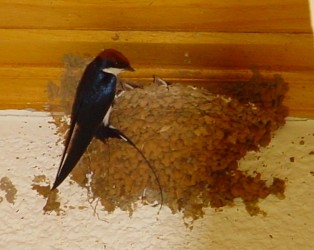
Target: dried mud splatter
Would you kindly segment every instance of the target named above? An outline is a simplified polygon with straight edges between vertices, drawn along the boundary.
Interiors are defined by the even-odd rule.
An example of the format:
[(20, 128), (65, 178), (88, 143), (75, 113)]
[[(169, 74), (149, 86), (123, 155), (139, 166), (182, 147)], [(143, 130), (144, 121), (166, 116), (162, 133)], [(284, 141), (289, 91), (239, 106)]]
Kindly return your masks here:
[(44, 197), (47, 201), (44, 207), (43, 208), (44, 213), (49, 213), (54, 212), (58, 215), (62, 214), (64, 212), (61, 208), (60, 205), (61, 205), (59, 201), (58, 200), (58, 190), (51, 191), (50, 188), (49, 181), (46, 177), (45, 175), (39, 175), (34, 177), (32, 187), (33, 190), (37, 191), (37, 193)]
[[(8, 177), (2, 177), (0, 180), (0, 190), (1, 190), (5, 192), (5, 198), (8, 203), (14, 204), (16, 199), (17, 191), (17, 190), (15, 186)], [(0, 197), (0, 203), (4, 200), (2, 199), (4, 198)]]

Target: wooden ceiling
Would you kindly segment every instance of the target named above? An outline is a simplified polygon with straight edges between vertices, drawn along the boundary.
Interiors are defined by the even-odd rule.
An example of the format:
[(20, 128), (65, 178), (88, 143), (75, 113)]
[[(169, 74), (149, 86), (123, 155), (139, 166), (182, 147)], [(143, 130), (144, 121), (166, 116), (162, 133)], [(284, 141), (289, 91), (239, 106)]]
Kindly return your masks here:
[(199, 85), (208, 85), (212, 83), (242, 80), (250, 77), (252, 67), (267, 75), (278, 73), (289, 83), (289, 92), (286, 100), (291, 116), (314, 117), (314, 82), (313, 37), (310, 19), (309, 1), (299, 0), (267, 0), (263, 1), (213, 0), (183, 0), (179, 1), (167, 0), (160, 1), (136, 0), (99, 1), (93, 0), (65, 1), (10, 0), (12, 1), (1, 1), (0, 16), (0, 99), (1, 108), (31, 108), (41, 109), (47, 101), (47, 82), (52, 81), (58, 83), (64, 69), (63, 57), (70, 54), (85, 57), (92, 57), (105, 48), (115, 48), (122, 51), (130, 60), (137, 71), (131, 74), (125, 74), (124, 78), (146, 82), (151, 80), (153, 75), (158, 75), (168, 80)]

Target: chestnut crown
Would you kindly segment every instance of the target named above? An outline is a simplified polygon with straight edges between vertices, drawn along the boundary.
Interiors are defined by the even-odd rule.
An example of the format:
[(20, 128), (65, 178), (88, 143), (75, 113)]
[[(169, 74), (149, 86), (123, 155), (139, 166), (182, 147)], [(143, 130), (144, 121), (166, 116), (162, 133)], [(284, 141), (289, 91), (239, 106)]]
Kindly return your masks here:
[(113, 73), (111, 72), (113, 69), (117, 69), (119, 72), (124, 70), (133, 71), (135, 70), (131, 67), (131, 66), (127, 58), (120, 52), (114, 49), (107, 49), (103, 51), (97, 56), (102, 61), (103, 69), (104, 72)]

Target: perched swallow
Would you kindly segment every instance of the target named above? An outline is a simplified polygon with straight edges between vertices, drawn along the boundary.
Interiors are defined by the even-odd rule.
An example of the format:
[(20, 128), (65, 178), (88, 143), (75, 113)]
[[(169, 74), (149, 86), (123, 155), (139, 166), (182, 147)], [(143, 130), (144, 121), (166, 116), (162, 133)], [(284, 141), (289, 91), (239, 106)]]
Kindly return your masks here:
[[(69, 174), (78, 162), (93, 138), (97, 133), (98, 129), (104, 126), (108, 126), (110, 110), (115, 97), (117, 80), (117, 75), (124, 70), (134, 71), (126, 57), (119, 52), (113, 49), (108, 49), (101, 52), (92, 62), (88, 64), (78, 85), (74, 102), (72, 108), (70, 127), (69, 129), (68, 136), (65, 142), (65, 147), (55, 181), (51, 190), (53, 190), (58, 187)], [(103, 121), (106, 116), (105, 123), (108, 124), (103, 125)]]

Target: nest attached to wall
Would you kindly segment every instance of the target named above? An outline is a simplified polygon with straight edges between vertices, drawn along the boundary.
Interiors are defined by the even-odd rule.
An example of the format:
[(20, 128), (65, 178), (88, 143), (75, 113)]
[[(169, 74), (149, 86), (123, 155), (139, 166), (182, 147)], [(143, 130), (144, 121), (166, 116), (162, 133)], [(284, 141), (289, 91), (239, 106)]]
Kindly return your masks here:
[[(238, 162), (248, 151), (257, 150), (270, 142), (272, 132), (284, 124), (287, 111), (282, 102), (288, 86), (278, 75), (272, 79), (265, 79), (255, 72), (250, 82), (225, 85), (225, 88), (211, 90), (176, 84), (161, 86), (154, 83), (127, 91), (116, 100), (111, 116), (111, 124), (129, 137), (141, 150), (155, 168), (163, 189), (164, 203), (174, 212), (182, 211), (185, 217), (196, 219), (203, 215), (203, 208), (210, 206), (217, 208), (232, 204), (235, 198), (242, 198), (250, 214), (261, 213), (257, 205), (258, 200), (266, 197), (270, 194), (283, 195), (285, 185), (283, 180), (274, 177), (272, 185), (268, 186), (259, 173), (249, 176), (238, 168)], [(136, 209), (135, 203), (141, 200), (146, 204), (153, 204), (160, 199), (159, 189), (153, 174), (141, 156), (129, 144), (117, 139), (110, 139), (105, 144), (94, 139), (72, 174), (72, 179), (80, 185), (89, 189), (95, 199), (98, 198), (106, 211), (112, 212), (118, 207), (131, 213)], [(51, 98), (62, 98), (63, 110), (67, 113), (70, 109), (80, 71), (70, 65), (66, 70), (60, 89)], [(61, 132), (65, 128), (63, 122)]]

